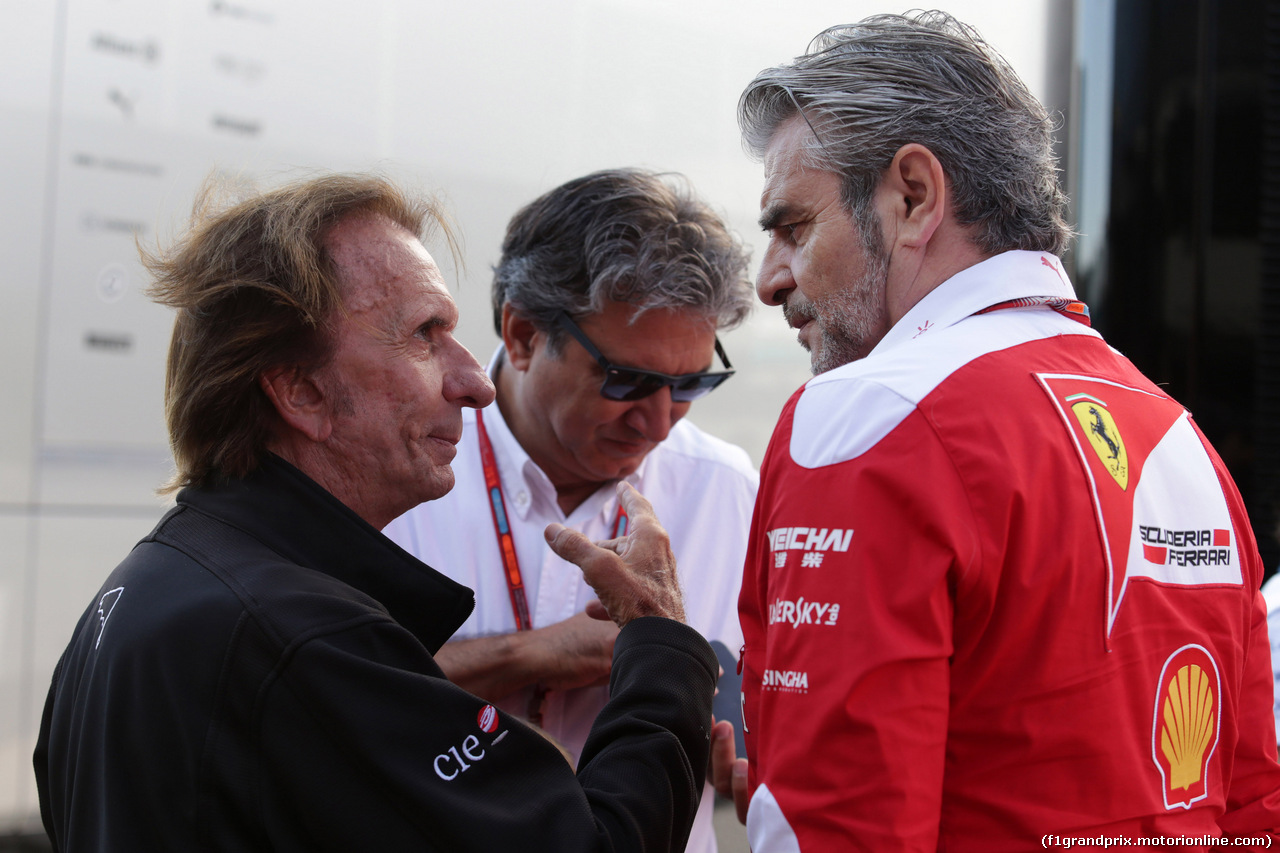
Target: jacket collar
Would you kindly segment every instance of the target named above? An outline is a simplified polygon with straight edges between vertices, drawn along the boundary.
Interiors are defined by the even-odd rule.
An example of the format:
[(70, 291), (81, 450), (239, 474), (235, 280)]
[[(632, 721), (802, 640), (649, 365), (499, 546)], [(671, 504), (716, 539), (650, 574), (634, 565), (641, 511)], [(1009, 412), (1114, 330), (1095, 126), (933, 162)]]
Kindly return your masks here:
[(963, 270), (942, 283), (913, 306), (884, 336), (869, 355), (877, 355), (929, 333), (958, 323), (977, 312), (1002, 302), (1027, 297), (1045, 296), (1075, 299), (1076, 295), (1059, 258), (1049, 253), (1014, 250), (994, 256)]
[(293, 562), (333, 577), (377, 600), (397, 622), (413, 633), (433, 654), (460, 627), (475, 606), (474, 593), (408, 554), (298, 469), (275, 454), (267, 454), (258, 469), (243, 479), (224, 481), (209, 487), (182, 489), (176, 501), (209, 514), (247, 534)]

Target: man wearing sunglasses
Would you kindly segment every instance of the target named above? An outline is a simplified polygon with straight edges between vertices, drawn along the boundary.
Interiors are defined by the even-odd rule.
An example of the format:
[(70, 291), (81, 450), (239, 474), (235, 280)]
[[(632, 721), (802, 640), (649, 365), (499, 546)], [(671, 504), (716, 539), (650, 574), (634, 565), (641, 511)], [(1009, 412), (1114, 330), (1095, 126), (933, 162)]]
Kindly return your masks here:
[[(478, 607), (436, 658), (452, 681), (542, 726), (576, 758), (605, 699), (616, 626), (585, 614), (593, 595), (576, 567), (553, 555), (542, 536), (548, 523), (562, 523), (597, 541), (616, 537), (627, 525), (612, 484), (627, 479), (649, 499), (668, 530), (680, 572), (689, 624), (736, 654), (742, 642), (735, 606), (758, 479), (746, 453), (682, 420), (692, 404), (727, 380), (734, 371), (716, 332), (740, 324), (753, 303), (745, 252), (712, 211), (677, 183), (635, 169), (594, 173), (557, 187), (518, 212), (509, 225), (493, 284), (494, 325), (503, 342), (487, 368), (497, 390), (496, 405), (465, 415), (464, 436), (453, 464), (457, 485), (447, 497), (420, 506), (393, 522), (384, 532), (410, 552), (475, 590)], [(715, 850), (708, 790), (686, 849)]]

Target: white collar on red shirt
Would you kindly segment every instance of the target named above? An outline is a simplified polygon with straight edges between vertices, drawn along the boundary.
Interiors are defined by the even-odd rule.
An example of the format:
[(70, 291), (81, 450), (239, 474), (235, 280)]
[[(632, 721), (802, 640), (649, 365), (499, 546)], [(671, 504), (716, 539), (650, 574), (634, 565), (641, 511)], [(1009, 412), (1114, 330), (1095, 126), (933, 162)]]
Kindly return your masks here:
[(867, 357), (872, 356), (935, 330), (953, 325), (992, 305), (1021, 298), (1043, 296), (1076, 299), (1076, 294), (1059, 258), (1053, 254), (1018, 250), (1002, 253), (965, 269), (943, 282), (911, 308), (888, 332)]
[[(1074, 292), (1055, 255), (1018, 251), (1001, 254), (961, 271), (930, 292), (894, 325), (868, 356), (814, 377), (805, 386), (795, 406), (789, 451), (793, 461), (805, 467), (817, 467), (857, 457), (874, 446), (912, 412), (915, 406), (955, 370), (979, 355), (1050, 334), (1098, 335), (1096, 331), (1045, 306), (1030, 308), (1037, 320), (1030, 325), (1003, 322), (1011, 312), (1000, 311), (974, 318), (985, 323), (971, 334), (938, 338), (936, 333), (958, 324), (986, 308), (1014, 299), (1043, 296), (1074, 299)], [(856, 394), (850, 390), (849, 382), (856, 382)]]

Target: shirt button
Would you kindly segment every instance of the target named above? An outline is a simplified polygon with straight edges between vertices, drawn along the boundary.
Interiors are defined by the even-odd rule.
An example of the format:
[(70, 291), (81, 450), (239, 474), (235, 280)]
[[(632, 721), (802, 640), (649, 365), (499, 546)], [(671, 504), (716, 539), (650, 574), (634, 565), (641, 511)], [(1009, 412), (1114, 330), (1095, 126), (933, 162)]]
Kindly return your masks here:
[(516, 494), (516, 502), (519, 507), (524, 508), (529, 504), (529, 496), (527, 492), (522, 490)]

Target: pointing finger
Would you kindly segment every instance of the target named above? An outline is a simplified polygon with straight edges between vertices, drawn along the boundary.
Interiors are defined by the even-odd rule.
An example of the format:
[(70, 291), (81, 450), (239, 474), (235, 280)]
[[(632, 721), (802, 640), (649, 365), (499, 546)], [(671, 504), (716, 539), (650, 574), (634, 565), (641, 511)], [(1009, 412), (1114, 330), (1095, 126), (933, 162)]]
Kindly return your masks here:
[(619, 481), (616, 488), (619, 501), (630, 520), (635, 521), (642, 517), (656, 517), (651, 504), (638, 490), (625, 481)]
[(570, 562), (577, 563), (591, 555), (594, 548), (594, 544), (581, 533), (557, 523), (551, 523), (544, 529), (544, 537), (555, 554)]
[(617, 574), (620, 568), (621, 562), (615, 553), (598, 546), (580, 532), (552, 522), (543, 532), (552, 551), (563, 559), (576, 565), (581, 569), (584, 578), (593, 588)]

